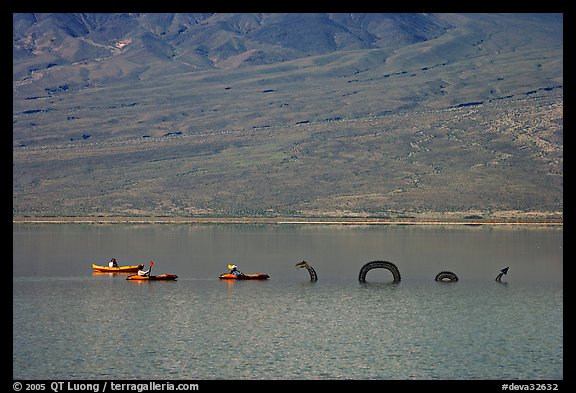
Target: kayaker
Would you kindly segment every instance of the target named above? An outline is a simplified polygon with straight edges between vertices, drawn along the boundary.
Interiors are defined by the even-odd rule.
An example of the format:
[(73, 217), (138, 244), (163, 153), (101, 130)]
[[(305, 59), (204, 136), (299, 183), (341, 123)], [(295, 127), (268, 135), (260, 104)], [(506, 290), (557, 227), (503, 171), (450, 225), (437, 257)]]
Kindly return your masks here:
[(234, 264), (235, 265), (231, 265), (231, 269), (230, 273), (236, 276), (241, 276), (242, 274), (238, 269), (236, 265)]
[(136, 273), (140, 276), (149, 276), (150, 270), (151, 269), (146, 270), (142, 270), (144, 269), (144, 265), (142, 264), (141, 263), (138, 267), (138, 273)]
[(118, 267), (118, 266), (117, 262), (115, 258), (112, 258), (110, 262), (109, 261), (109, 266), (110, 268), (114, 267)]

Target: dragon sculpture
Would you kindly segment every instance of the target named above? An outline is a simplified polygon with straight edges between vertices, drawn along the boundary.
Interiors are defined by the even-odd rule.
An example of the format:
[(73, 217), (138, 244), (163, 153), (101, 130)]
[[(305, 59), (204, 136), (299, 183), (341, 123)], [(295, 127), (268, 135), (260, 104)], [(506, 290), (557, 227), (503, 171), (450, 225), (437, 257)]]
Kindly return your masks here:
[(296, 268), (306, 268), (308, 271), (310, 275), (310, 280), (313, 281), (317, 281), (318, 279), (316, 272), (306, 261), (303, 261), (296, 264)]
[(375, 268), (381, 268), (388, 269), (393, 275), (393, 280), (395, 283), (400, 282), (401, 278), (400, 273), (396, 265), (391, 262), (385, 261), (372, 261), (363, 265), (360, 271), (359, 276), (359, 281), (364, 283), (366, 280), (366, 274), (371, 270)]

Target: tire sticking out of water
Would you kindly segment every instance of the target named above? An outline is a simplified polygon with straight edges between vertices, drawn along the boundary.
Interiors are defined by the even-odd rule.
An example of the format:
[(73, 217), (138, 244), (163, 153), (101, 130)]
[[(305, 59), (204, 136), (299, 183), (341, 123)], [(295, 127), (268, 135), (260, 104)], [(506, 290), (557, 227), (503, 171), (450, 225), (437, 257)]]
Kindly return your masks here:
[(372, 261), (363, 265), (360, 271), (359, 276), (359, 282), (366, 282), (366, 274), (371, 270), (375, 268), (383, 268), (388, 270), (392, 273), (394, 278), (393, 282), (400, 282), (401, 278), (399, 270), (395, 264), (391, 262), (385, 261)]
[(436, 281), (450, 282), (454, 282), (458, 281), (458, 277), (455, 273), (448, 271), (441, 271), (436, 275), (435, 280)]

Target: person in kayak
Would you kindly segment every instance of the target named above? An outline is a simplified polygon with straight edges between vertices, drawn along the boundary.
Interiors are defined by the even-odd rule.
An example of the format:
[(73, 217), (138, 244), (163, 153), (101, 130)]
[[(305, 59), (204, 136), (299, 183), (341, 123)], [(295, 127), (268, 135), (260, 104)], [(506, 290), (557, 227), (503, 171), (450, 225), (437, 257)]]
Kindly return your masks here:
[(109, 266), (110, 268), (114, 267), (118, 267), (118, 266), (117, 262), (115, 258), (112, 258), (110, 262), (109, 261)]
[(149, 276), (150, 272), (150, 269), (146, 270), (142, 270), (144, 269), (144, 265), (142, 264), (141, 263), (138, 267), (138, 272), (136, 273), (140, 276)]
[(233, 265), (229, 265), (230, 270), (231, 269), (230, 273), (238, 277), (239, 276), (243, 275), (243, 273), (239, 271), (236, 265), (235, 264)]

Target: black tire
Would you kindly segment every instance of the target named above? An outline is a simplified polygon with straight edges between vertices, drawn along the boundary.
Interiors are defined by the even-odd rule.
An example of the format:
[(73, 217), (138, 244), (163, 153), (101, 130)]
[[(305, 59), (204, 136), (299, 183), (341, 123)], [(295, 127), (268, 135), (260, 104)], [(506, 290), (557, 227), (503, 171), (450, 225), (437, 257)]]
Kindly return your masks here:
[(450, 282), (454, 282), (458, 281), (458, 277), (455, 273), (448, 271), (441, 271), (436, 275), (435, 280), (436, 281)]
[(372, 261), (363, 265), (360, 271), (359, 276), (359, 282), (366, 282), (366, 276), (369, 271), (375, 268), (383, 268), (388, 270), (392, 273), (394, 282), (401, 282), (401, 276), (399, 270), (395, 264), (391, 262), (385, 261)]

